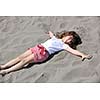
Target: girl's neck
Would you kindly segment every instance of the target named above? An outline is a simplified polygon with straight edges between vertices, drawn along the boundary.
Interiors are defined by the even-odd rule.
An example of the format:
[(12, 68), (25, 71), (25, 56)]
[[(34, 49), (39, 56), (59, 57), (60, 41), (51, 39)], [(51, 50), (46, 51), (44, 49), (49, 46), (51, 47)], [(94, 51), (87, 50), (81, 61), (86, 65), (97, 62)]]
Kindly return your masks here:
[(65, 43), (66, 41), (67, 40), (63, 37), (61, 40)]

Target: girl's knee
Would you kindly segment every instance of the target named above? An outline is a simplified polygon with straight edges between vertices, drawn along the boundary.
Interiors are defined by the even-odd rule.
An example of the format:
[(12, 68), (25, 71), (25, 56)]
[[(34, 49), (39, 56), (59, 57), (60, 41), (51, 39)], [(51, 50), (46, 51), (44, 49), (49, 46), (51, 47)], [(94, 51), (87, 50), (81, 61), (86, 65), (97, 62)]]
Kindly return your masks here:
[(26, 64), (31, 62), (31, 59), (25, 58), (20, 61), (24, 64)]
[(25, 64), (29, 62), (28, 61), (27, 59), (22, 59), (21, 62)]
[(22, 60), (25, 58), (22, 56), (18, 56), (17, 59), (21, 61)]
[(25, 63), (30, 63), (31, 62), (32, 64), (34, 56), (33, 54), (21, 60), (23, 64), (24, 63), (27, 64)]
[(27, 51), (20, 55), (18, 57), (19, 60), (22, 60), (31, 55), (33, 53), (29, 50), (27, 50)]

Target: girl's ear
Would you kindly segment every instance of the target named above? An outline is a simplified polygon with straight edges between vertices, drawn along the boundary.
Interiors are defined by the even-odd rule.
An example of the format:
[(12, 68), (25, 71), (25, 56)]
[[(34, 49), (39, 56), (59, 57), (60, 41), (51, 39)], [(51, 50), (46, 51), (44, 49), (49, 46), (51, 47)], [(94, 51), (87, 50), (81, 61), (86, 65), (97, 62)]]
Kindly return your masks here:
[(82, 44), (82, 41), (80, 37), (78, 36), (77, 40), (78, 44)]
[(79, 44), (82, 44), (82, 41), (80, 41)]
[(73, 49), (75, 49), (76, 51), (77, 47), (76, 44), (75, 46), (74, 44)]
[(54, 34), (57, 38), (61, 39), (61, 34), (62, 33), (58, 32)]
[(77, 49), (77, 45), (76, 45), (72, 43), (70, 44), (68, 44), (71, 48), (76, 50)]

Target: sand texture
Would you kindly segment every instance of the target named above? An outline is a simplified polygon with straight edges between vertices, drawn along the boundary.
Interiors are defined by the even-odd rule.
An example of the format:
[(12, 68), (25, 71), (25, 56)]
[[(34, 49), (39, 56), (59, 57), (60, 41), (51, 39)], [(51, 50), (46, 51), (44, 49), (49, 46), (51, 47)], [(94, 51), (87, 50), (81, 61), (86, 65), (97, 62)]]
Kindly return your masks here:
[(53, 17), (48, 16), (44, 17), (45, 16), (33, 16), (35, 17), (28, 16), (24, 17), (16, 16), (9, 17), (11, 16), (6, 17), (2, 16), (0, 18), (0, 64), (4, 64), (8, 61), (16, 57), (27, 50), (27, 48), (32, 47), (39, 43), (46, 41), (49, 37), (45, 32), (49, 30), (55, 33), (64, 30), (72, 30), (78, 32), (78, 33), (82, 39), (83, 42), (82, 45), (78, 46), (78, 50), (85, 53), (93, 55), (93, 58), (90, 60), (86, 60), (82, 62), (80, 58), (69, 53), (65, 51), (63, 51), (57, 54), (48, 61), (44, 63), (32, 65), (30, 68), (23, 69), (9, 74), (4, 76), (5, 77), (0, 76), (0, 82), (3, 83), (54, 83), (79, 83), (96, 82), (100, 83), (100, 17), (94, 17), (88, 16), (90, 17), (85, 16), (81, 17), (75, 16), (71, 17), (69, 16), (65, 17), (61, 16), (60, 17), (56, 16), (51, 16)]

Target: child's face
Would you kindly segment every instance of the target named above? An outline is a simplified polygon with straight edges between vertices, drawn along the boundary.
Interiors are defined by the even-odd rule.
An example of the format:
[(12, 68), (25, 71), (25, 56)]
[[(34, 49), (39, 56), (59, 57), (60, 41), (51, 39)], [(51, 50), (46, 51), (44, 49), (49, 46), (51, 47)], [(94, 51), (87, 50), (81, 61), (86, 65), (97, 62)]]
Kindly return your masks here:
[(65, 39), (65, 43), (69, 43), (68, 44), (72, 41), (73, 37), (74, 36), (66, 36)]

